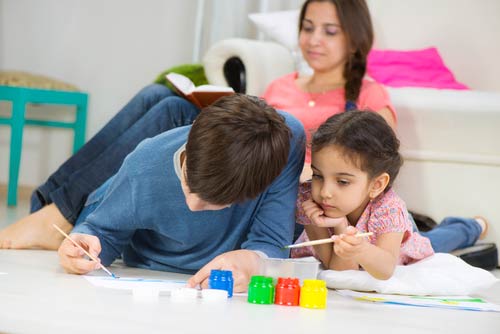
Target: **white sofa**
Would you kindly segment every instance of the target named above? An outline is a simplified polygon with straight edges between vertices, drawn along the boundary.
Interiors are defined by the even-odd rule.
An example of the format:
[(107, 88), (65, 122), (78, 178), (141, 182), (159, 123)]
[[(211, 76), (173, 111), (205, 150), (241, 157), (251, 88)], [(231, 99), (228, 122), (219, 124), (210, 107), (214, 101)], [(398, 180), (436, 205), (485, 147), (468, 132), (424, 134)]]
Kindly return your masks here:
[[(490, 220), (490, 232), (486, 241), (500, 242), (500, 207), (498, 203), (500, 190), (500, 93), (473, 91), (460, 91), (417, 88), (390, 88), (389, 92), (398, 116), (398, 134), (405, 163), (396, 183), (397, 191), (406, 201), (410, 209), (429, 215), (438, 221), (448, 215), (469, 216), (482, 215)], [(227, 85), (223, 68), (227, 60), (234, 57), (240, 59), (245, 68), (246, 94), (261, 95), (268, 84), (279, 76), (294, 71), (294, 59), (288, 49), (276, 43), (245, 39), (227, 39), (214, 44), (204, 57), (205, 71), (210, 83), (218, 85)]]

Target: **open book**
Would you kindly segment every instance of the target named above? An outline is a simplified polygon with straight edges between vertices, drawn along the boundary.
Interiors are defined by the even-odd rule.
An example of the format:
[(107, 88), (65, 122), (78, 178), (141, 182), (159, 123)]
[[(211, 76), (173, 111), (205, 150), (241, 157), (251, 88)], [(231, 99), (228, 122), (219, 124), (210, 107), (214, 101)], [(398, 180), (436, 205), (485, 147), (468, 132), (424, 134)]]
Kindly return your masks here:
[(230, 87), (207, 85), (203, 85), (196, 87), (190, 79), (183, 75), (175, 73), (170, 73), (166, 75), (167, 81), (172, 84), (172, 85), (178, 94), (191, 102), (200, 108), (203, 108), (210, 105), (218, 99), (223, 96), (234, 94), (234, 90)]

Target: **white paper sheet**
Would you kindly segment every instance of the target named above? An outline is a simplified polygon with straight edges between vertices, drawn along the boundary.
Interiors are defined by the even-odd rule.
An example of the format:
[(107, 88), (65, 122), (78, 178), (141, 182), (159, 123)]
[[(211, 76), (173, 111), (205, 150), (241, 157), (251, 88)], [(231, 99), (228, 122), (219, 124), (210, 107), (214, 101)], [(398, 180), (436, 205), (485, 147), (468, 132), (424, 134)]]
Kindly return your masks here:
[(173, 280), (151, 279), (144, 278), (122, 277), (116, 279), (109, 276), (84, 276), (89, 282), (95, 286), (100, 287), (106, 288), (128, 290), (132, 290), (135, 288), (149, 288), (154, 289), (160, 291), (170, 291), (181, 288), (186, 286), (187, 281)]
[(476, 298), (468, 296), (431, 296), (427, 297), (421, 296), (399, 295), (394, 295), (374, 293), (360, 292), (349, 290), (336, 290), (335, 292), (343, 296), (350, 297), (360, 301), (387, 304), (408, 306), (433, 307), (462, 310), (479, 311), (500, 312), (500, 305), (493, 304), (485, 301), (480, 298)]

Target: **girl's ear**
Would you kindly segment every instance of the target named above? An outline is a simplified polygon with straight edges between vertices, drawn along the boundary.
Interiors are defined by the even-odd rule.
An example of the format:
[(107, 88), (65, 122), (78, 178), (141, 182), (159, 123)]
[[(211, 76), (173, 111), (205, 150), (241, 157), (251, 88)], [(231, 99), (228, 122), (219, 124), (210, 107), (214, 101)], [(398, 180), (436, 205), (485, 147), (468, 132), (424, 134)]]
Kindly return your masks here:
[(370, 185), (369, 194), (370, 199), (374, 199), (384, 191), (389, 183), (390, 179), (390, 178), (389, 174), (384, 172), (372, 180)]

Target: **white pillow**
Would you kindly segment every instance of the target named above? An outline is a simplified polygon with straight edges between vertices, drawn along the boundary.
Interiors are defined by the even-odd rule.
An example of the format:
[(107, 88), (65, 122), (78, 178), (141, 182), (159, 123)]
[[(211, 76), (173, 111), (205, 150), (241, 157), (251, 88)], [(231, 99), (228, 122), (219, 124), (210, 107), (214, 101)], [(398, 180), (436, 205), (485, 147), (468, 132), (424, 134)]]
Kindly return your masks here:
[(287, 11), (281, 11), (266, 13), (253, 13), (248, 15), (250, 19), (262, 33), (274, 41), (286, 47), (292, 54), (295, 64), (295, 68), (299, 73), (301, 75), (308, 75), (312, 73), (312, 70), (304, 59), (298, 45), (298, 23), (300, 11), (298, 10), (291, 10)]
[(402, 266), (397, 266), (393, 275), (389, 280), (376, 280), (368, 272), (351, 270), (343, 271), (326, 270), (319, 273), (318, 278), (326, 281), (329, 288), (365, 291), (373, 291), (386, 294), (425, 295), (467, 295), (489, 287), (499, 281), (494, 275), (485, 270), (471, 266), (456, 256), (445, 253), (436, 253), (435, 255), (410, 265)]
[(298, 28), (299, 10), (291, 10), (289, 11), (282, 11), (266, 13), (253, 13), (248, 15), (250, 19), (257, 27), (263, 33), (273, 40), (286, 47), (291, 51), (297, 50), (298, 46)]

